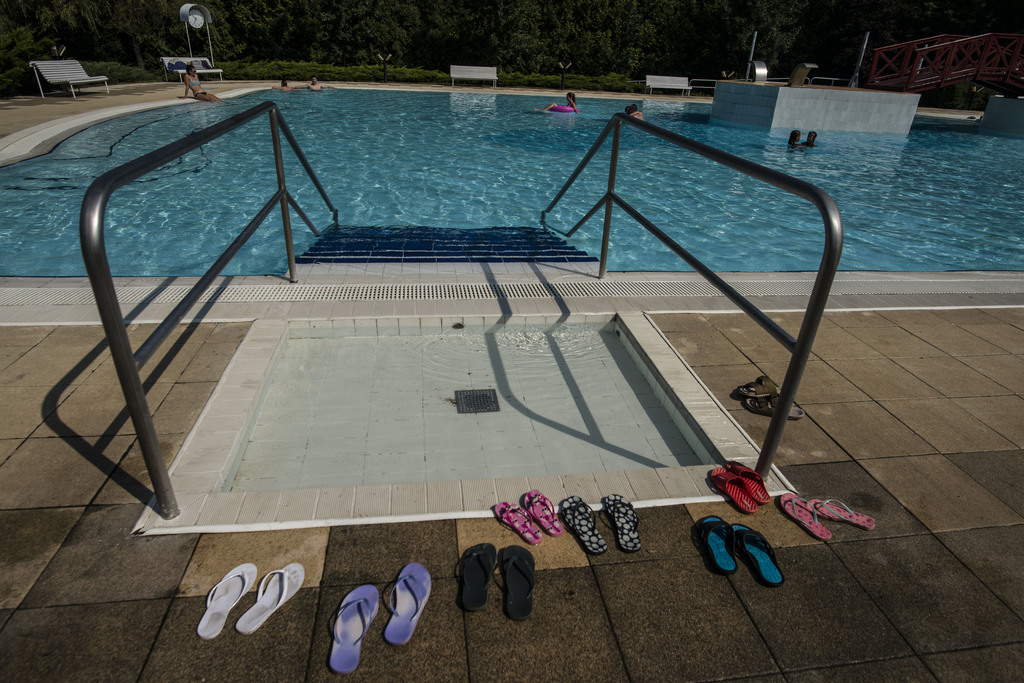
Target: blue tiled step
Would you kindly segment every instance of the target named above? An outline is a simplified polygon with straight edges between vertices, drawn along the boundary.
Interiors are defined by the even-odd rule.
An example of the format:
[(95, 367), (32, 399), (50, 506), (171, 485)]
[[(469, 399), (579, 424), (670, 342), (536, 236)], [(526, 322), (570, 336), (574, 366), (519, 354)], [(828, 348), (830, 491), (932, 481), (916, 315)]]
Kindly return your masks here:
[(370, 226), (338, 226), (327, 231), (302, 255), (295, 258), (297, 263), (433, 262), (497, 262), (508, 261), (581, 262), (598, 260), (588, 254), (568, 244), (558, 236), (544, 229), (531, 227), (491, 227), (466, 230), (423, 226), (384, 227)]

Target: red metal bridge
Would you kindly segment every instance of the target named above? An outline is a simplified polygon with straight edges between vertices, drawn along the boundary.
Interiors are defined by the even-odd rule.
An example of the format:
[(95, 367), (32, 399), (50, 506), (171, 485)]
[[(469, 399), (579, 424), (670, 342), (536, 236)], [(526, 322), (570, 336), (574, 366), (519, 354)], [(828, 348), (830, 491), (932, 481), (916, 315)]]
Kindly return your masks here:
[(919, 92), (962, 82), (970, 82), (1011, 97), (1024, 95), (1024, 34), (1012, 34), (990, 33), (976, 36), (969, 36), (945, 34), (875, 49), (870, 75), (864, 87), (874, 89), (908, 92)]

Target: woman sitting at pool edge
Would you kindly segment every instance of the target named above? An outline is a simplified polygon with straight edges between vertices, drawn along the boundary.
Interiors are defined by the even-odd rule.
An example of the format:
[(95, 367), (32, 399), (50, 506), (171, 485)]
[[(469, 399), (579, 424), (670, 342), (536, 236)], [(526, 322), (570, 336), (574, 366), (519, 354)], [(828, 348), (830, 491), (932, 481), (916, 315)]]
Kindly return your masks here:
[(196, 67), (191, 63), (187, 68), (184, 76), (185, 92), (186, 99), (191, 91), (197, 100), (212, 102), (219, 102), (220, 98), (207, 93), (202, 87), (196, 72)]
[(579, 111), (576, 102), (576, 95), (572, 92), (568, 92), (566, 95), (567, 105), (559, 105), (555, 103), (552, 103), (540, 110), (542, 111), (565, 112), (578, 113)]

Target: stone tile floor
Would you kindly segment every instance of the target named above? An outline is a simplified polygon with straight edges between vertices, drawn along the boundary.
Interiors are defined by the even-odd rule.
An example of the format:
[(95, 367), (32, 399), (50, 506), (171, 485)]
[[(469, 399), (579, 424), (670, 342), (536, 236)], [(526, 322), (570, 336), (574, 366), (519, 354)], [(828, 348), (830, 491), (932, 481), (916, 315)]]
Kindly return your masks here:
[[(398, 649), (384, 643), (385, 607), (371, 626), (354, 680), (523, 680), (536, 677), (577, 680), (1013, 680), (1024, 670), (1024, 486), (1024, 308), (828, 313), (797, 398), (808, 417), (789, 423), (776, 463), (803, 496), (838, 498), (878, 519), (875, 531), (832, 524), (833, 540), (818, 542), (769, 505), (750, 517), (723, 503), (640, 509), (642, 552), (587, 557), (570, 537), (549, 538), (534, 548), (538, 571), (533, 617), (512, 622), (503, 615), (499, 574), (484, 612), (466, 614), (456, 605), (458, 557), (467, 546), (487, 540), (501, 548), (518, 540), (494, 521), (478, 519), (232, 534), (132, 537), (129, 532), (148, 497), (149, 483), (98, 326), (0, 326), (0, 680), (319, 680), (333, 677), (327, 666), (331, 620), (344, 593), (367, 581), (385, 591), (403, 565), (416, 560), (429, 568), (434, 580), (430, 602), (412, 642)], [(785, 362), (766, 335), (740, 315), (662, 314), (655, 317), (660, 328), (753, 438), (762, 439), (768, 419), (743, 411), (731, 390), (763, 373), (780, 378)], [(249, 325), (243, 323), (183, 325), (142, 373), (166, 458), (173, 457)], [(195, 634), (209, 588), (234, 565), (253, 561), (262, 574), (298, 560), (307, 568), (304, 587), (256, 633), (242, 637), (229, 626), (215, 641), (201, 641)], [(776, 591), (759, 586), (744, 567), (728, 578), (710, 573), (691, 537), (692, 521), (710, 513), (760, 529), (774, 545), (788, 581)], [(231, 614), (237, 618), (256, 598), (253, 590)], [(794, 331), (800, 316), (783, 314), (779, 320)]]

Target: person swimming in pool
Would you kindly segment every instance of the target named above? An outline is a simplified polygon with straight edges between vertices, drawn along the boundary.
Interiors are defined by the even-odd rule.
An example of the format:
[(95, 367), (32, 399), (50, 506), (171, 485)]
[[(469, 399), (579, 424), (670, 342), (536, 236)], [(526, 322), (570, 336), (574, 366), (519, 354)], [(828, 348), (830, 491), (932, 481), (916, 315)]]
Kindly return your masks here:
[(576, 104), (576, 95), (572, 92), (568, 92), (566, 95), (567, 105), (560, 105), (556, 103), (551, 103), (539, 111), (567, 112), (578, 113), (579, 110)]
[(630, 104), (625, 108), (625, 112), (628, 116), (642, 120), (644, 119), (642, 112), (638, 111), (638, 106), (635, 104)]
[(801, 132), (798, 130), (794, 130), (789, 134), (788, 145), (791, 147), (799, 146), (800, 142)]
[(317, 77), (313, 76), (310, 83), (308, 87), (309, 90), (315, 92), (322, 92), (322, 87), (319, 82)]
[(279, 86), (274, 87), (273, 89), (278, 90), (282, 90), (289, 91), (294, 90), (288, 84), (288, 80), (282, 79)]
[(191, 63), (187, 68), (184, 76), (185, 92), (186, 99), (191, 91), (197, 100), (209, 102), (217, 102), (221, 99), (206, 92), (202, 87), (196, 71), (196, 67)]
[(816, 147), (815, 143), (817, 135), (818, 134), (814, 131), (809, 132), (807, 139), (803, 142), (799, 144), (804, 147)]

